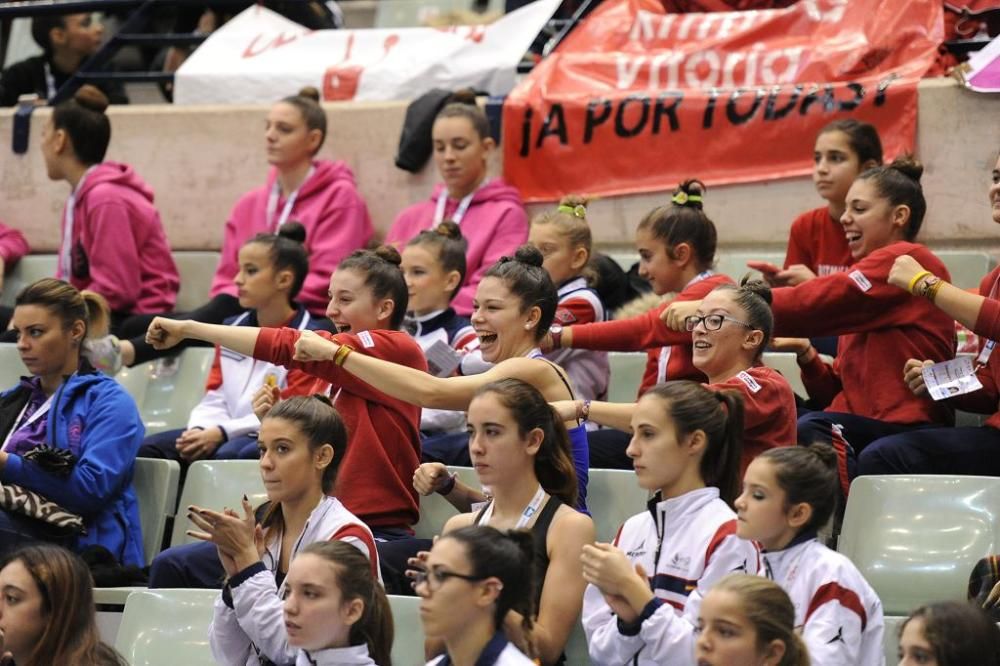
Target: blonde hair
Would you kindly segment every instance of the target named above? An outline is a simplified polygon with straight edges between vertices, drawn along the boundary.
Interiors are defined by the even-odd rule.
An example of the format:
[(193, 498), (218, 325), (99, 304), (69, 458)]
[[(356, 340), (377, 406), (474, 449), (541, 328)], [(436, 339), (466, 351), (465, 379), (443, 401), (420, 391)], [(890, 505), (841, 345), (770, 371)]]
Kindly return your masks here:
[(741, 574), (729, 574), (712, 587), (712, 591), (730, 591), (739, 598), (744, 614), (757, 633), (757, 645), (761, 648), (772, 641), (779, 640), (785, 645), (785, 652), (778, 666), (810, 666), (810, 660), (807, 648), (801, 638), (795, 631), (795, 610), (788, 595), (778, 584), (764, 577)]
[(15, 299), (15, 307), (25, 305), (35, 305), (44, 307), (61, 320), (65, 328), (69, 328), (77, 320), (84, 322), (85, 328), (85, 338), (101, 337), (108, 334), (110, 326), (110, 307), (102, 295), (86, 290), (80, 291), (67, 282), (53, 278), (43, 278), (25, 287)]
[(579, 195), (569, 195), (560, 200), (556, 208), (540, 214), (532, 220), (531, 225), (538, 226), (551, 224), (556, 226), (560, 234), (568, 240), (571, 248), (584, 248), (587, 253), (587, 262), (580, 272), (591, 286), (596, 285), (598, 273), (589, 265), (592, 257), (592, 234), (587, 218), (587, 206), (592, 199)]

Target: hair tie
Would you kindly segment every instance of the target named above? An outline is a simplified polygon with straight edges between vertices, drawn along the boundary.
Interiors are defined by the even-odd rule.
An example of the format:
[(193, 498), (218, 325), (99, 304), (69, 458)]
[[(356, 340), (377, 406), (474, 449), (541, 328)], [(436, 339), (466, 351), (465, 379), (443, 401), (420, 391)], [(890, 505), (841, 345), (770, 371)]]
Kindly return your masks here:
[(573, 206), (566, 204), (562, 204), (557, 207), (558, 212), (569, 214), (577, 218), (584, 219), (586, 215), (586, 207), (582, 204), (573, 205)]
[(671, 200), (675, 205), (684, 206), (690, 203), (702, 203), (703, 201), (702, 195), (698, 194), (689, 194), (683, 191), (680, 191), (673, 195)]

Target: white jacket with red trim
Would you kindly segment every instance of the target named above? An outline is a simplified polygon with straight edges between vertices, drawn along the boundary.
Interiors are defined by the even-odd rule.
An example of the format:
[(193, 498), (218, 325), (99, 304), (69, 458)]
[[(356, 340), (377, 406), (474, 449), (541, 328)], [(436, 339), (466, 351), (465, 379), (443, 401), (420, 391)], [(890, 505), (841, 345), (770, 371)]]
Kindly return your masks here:
[(621, 528), (615, 542), (633, 564), (641, 564), (647, 573), (652, 573), (650, 584), (656, 596), (633, 626), (621, 625), (596, 586), (588, 585), (584, 595), (583, 624), (587, 636), (591, 661), (600, 666), (632, 665), (637, 666), (688, 666), (693, 663), (694, 631), (702, 598), (715, 582), (731, 572), (760, 573), (760, 555), (755, 543), (736, 537), (736, 516), (732, 509), (720, 499), (718, 489), (711, 487), (689, 492), (679, 497), (660, 501), (658, 496), (650, 500), (647, 511), (629, 519)]
[[(550, 351), (545, 357), (565, 370), (576, 390), (578, 397), (582, 399), (603, 400), (607, 393), (610, 373), (607, 351), (568, 348)], [(585, 278), (578, 277), (560, 286), (558, 290), (559, 301), (554, 318), (554, 325), (568, 326), (605, 321), (606, 317), (603, 303), (595, 290), (589, 288)]]
[[(297, 650), (288, 645), (282, 610), (284, 585), (276, 585), (275, 573), (280, 556), (281, 534), (270, 540), (262, 561), (232, 576), (227, 584), (231, 597), (231, 605), (227, 603), (225, 591), (215, 602), (214, 615), (209, 631), (210, 645), (215, 662), (229, 666), (259, 666), (261, 655), (278, 664), (295, 664)], [(381, 580), (377, 551), (373, 535), (367, 526), (334, 497), (324, 496), (311, 514), (293, 548), (290, 561), (307, 545), (320, 541), (342, 540), (356, 547), (369, 558), (375, 575)]]
[(855, 664), (867, 666), (881, 666), (885, 664), (883, 648), (884, 621), (881, 601), (866, 580), (847, 557), (826, 547), (814, 538), (807, 538), (782, 550), (763, 553), (767, 575), (784, 588), (795, 606), (795, 623), (808, 648), (813, 664)]

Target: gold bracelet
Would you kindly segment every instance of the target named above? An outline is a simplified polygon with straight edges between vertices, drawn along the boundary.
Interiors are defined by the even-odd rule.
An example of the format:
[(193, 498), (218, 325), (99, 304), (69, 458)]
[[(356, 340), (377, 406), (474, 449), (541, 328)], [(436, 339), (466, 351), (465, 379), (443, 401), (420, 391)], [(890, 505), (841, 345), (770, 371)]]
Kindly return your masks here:
[(336, 366), (342, 366), (346, 360), (347, 356), (353, 351), (353, 348), (345, 344), (340, 344), (332, 359)]
[(928, 276), (933, 274), (929, 271), (925, 270), (917, 273), (910, 281), (908, 286), (908, 290), (912, 295), (916, 286), (919, 281)]
[(934, 303), (938, 292), (944, 283), (944, 281), (939, 278), (934, 278), (933, 283), (930, 279), (925, 282), (932, 282), (924, 288), (924, 297), (928, 299), (932, 303)]

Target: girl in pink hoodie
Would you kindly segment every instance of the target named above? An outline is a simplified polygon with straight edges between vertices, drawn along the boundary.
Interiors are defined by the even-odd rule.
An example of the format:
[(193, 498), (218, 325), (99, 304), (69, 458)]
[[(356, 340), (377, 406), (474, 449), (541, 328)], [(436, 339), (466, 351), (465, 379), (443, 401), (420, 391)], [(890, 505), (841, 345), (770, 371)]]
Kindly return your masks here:
[(459, 225), (467, 243), (467, 273), (462, 287), (451, 304), (459, 315), (470, 316), (472, 309), (472, 298), (483, 275), (501, 256), (512, 255), (528, 238), (528, 220), (518, 190), (498, 179), (487, 180), (487, 160), (495, 145), (486, 114), (477, 106), (473, 93), (460, 92), (452, 96), (451, 100), (438, 114), (432, 129), (434, 162), (444, 182), (436, 186), (429, 200), (410, 206), (400, 213), (387, 235), (386, 242), (402, 250), (406, 243), (420, 232), (435, 227), (447, 218)]

